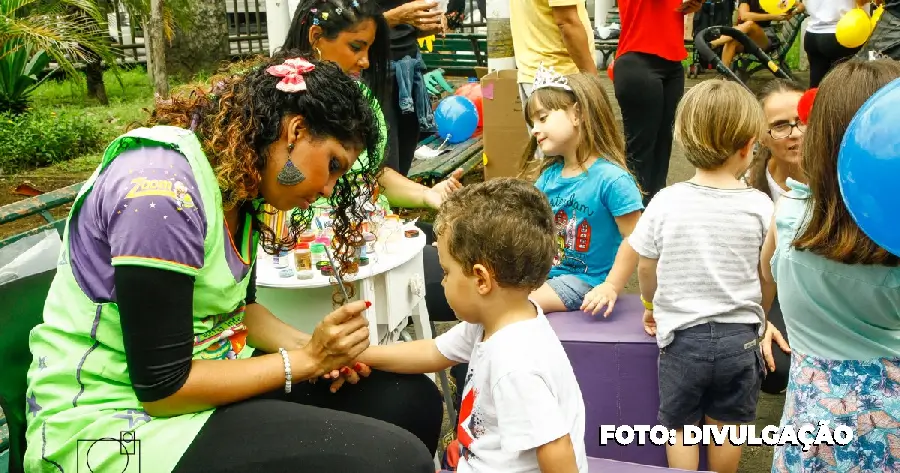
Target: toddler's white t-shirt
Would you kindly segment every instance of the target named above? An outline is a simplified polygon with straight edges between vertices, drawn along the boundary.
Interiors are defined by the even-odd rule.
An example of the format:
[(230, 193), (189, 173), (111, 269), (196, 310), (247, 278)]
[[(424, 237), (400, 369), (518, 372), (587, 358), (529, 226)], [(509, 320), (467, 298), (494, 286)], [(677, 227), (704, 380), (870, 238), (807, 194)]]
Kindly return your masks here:
[(463, 450), (457, 469), (459, 473), (497, 473), (540, 472), (535, 449), (566, 435), (570, 435), (580, 473), (588, 472), (584, 441), (585, 409), (581, 391), (568, 358), (557, 336), (540, 308), (536, 307), (538, 314), (535, 319), (517, 322), (501, 329), (487, 341), (483, 341), (483, 326), (462, 322), (435, 339), (438, 350), (450, 360), (469, 363), (460, 412), (457, 438)]

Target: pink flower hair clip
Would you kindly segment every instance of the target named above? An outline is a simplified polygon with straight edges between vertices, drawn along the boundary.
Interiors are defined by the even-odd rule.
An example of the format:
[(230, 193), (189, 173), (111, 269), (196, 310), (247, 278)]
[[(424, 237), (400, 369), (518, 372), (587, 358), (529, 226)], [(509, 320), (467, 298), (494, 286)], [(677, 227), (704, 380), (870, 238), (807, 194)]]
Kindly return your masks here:
[(276, 86), (277, 89), (288, 93), (294, 93), (307, 90), (307, 86), (303, 75), (314, 70), (315, 66), (308, 61), (302, 58), (294, 58), (285, 60), (282, 64), (271, 66), (266, 69), (267, 73), (273, 76), (283, 78)]

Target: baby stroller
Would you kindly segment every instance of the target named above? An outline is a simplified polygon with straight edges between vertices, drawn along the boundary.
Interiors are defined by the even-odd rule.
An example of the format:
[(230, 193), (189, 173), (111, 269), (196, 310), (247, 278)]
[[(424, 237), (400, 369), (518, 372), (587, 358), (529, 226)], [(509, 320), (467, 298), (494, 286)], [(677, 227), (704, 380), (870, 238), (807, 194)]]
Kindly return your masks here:
[(711, 48), (710, 41), (722, 35), (728, 36), (741, 43), (744, 49), (744, 54), (749, 54), (754, 56), (760, 64), (767, 65), (768, 69), (777, 77), (793, 81), (793, 77), (782, 68), (747, 35), (731, 26), (713, 26), (702, 30), (697, 34), (694, 41), (695, 49), (702, 59), (713, 66), (718, 72), (739, 83), (749, 90), (748, 86), (739, 78), (737, 74), (726, 66), (719, 56)]
[[(718, 26), (732, 26), (735, 7), (735, 0), (705, 0), (700, 10), (694, 14), (692, 28), (692, 33), (695, 37), (698, 32), (711, 27)], [(703, 58), (695, 49), (688, 74), (689, 77), (697, 77), (701, 70), (710, 68), (710, 63)]]

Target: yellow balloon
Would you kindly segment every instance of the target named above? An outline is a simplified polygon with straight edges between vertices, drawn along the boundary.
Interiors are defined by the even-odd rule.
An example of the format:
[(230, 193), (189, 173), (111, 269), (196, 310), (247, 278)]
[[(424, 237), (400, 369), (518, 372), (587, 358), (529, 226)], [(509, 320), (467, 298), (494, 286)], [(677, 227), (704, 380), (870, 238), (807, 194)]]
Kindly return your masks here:
[(850, 48), (855, 48), (861, 46), (867, 41), (872, 30), (872, 25), (871, 20), (866, 12), (859, 8), (854, 8), (842, 16), (837, 25), (836, 34), (836, 38), (839, 43), (845, 47)]
[(759, 3), (761, 8), (766, 12), (773, 15), (782, 15), (795, 6), (795, 0), (760, 0)]
[(877, 23), (881, 17), (884, 11), (884, 7), (883, 6), (879, 6), (873, 13), (871, 19), (872, 28), (874, 29)]

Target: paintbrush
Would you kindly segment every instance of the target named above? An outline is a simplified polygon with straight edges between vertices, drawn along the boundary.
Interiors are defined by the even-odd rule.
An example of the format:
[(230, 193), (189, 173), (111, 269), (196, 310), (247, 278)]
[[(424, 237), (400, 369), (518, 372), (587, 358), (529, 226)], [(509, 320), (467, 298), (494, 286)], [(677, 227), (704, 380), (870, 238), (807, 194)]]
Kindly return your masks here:
[(344, 297), (345, 303), (349, 303), (350, 299), (343, 281), (340, 275), (340, 272), (332, 256), (327, 244), (323, 245), (327, 257), (331, 265), (332, 269), (332, 273), (335, 277)]

